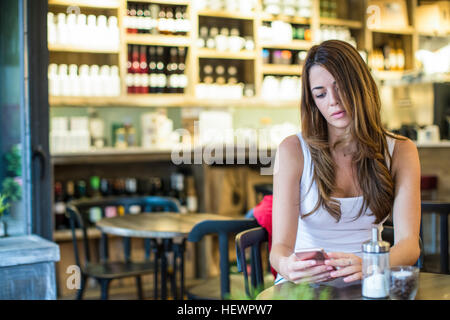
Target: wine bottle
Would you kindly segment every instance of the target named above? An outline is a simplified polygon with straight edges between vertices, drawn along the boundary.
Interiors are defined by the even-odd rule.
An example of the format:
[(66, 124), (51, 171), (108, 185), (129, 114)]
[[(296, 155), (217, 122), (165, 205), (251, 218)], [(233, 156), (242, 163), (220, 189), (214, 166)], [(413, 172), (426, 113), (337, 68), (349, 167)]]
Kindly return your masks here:
[(179, 47), (178, 50), (178, 69), (177, 67), (178, 73), (178, 85), (177, 92), (180, 93), (184, 93), (184, 91), (187, 86), (188, 79), (185, 73), (185, 64), (186, 48), (182, 47)]
[(148, 93), (148, 66), (147, 61), (146, 46), (141, 46), (140, 49), (140, 68), (139, 72), (140, 76), (140, 82), (139, 93), (144, 93), (142, 94)]
[(175, 47), (171, 47), (169, 51), (170, 53), (170, 59), (168, 64), (167, 65), (167, 84), (167, 92), (170, 93), (175, 93), (177, 92), (178, 84), (178, 73), (177, 54), (177, 50)]
[(158, 80), (156, 54), (156, 49), (154, 46), (150, 46), (149, 48), (148, 46), (148, 60), (149, 68), (148, 73), (149, 71), (149, 92), (152, 93), (157, 93), (158, 91)]
[(157, 93), (163, 93), (167, 83), (167, 78), (165, 73), (164, 52), (164, 48), (160, 46), (156, 48), (156, 53), (157, 61), (156, 66), (158, 77), (158, 84), (157, 89), (158, 87)]

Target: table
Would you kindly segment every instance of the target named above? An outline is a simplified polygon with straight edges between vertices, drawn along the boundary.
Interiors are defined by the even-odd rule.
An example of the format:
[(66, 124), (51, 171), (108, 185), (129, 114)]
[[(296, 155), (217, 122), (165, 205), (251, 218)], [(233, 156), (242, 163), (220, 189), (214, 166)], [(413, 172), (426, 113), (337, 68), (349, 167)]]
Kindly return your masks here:
[[(417, 300), (450, 300), (450, 275), (434, 273), (420, 272), (419, 277), (419, 288), (415, 298)], [(323, 289), (328, 288), (329, 294), (328, 300), (362, 300), (363, 298), (361, 294), (361, 281), (353, 282), (355, 283), (344, 284), (342, 279), (337, 279), (325, 284), (314, 284), (309, 286), (314, 290), (314, 299), (318, 299)], [(291, 282), (285, 282), (270, 287), (261, 292), (257, 297), (258, 300), (271, 300), (276, 298), (285, 297), (285, 299), (289, 299), (289, 292), (292, 292), (298, 286)]]
[[(151, 213), (129, 214), (122, 216), (110, 218), (103, 218), (96, 223), (96, 227), (100, 229), (103, 233), (126, 237), (151, 238), (162, 239), (162, 245), (158, 246), (158, 255), (161, 260), (161, 299), (167, 299), (167, 259), (166, 254), (172, 246), (172, 241), (175, 237), (184, 239), (179, 247), (178, 245), (178, 253), (182, 261), (184, 256), (185, 240), (192, 229), (196, 224), (205, 220), (228, 220), (235, 219), (235, 217), (206, 213), (194, 213), (184, 214), (173, 212), (149, 212)], [(183, 297), (184, 291), (184, 265), (182, 263), (180, 268), (181, 278), (181, 298)], [(176, 294), (174, 290), (174, 298), (176, 298)]]

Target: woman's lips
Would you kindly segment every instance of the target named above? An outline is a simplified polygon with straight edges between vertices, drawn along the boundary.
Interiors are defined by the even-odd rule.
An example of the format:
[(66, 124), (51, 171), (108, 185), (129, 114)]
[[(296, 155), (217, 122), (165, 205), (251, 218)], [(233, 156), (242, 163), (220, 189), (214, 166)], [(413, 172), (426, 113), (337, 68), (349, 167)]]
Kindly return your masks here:
[(345, 116), (345, 111), (343, 110), (344, 111), (337, 112), (333, 114), (332, 115), (333, 118), (337, 119), (341, 118)]

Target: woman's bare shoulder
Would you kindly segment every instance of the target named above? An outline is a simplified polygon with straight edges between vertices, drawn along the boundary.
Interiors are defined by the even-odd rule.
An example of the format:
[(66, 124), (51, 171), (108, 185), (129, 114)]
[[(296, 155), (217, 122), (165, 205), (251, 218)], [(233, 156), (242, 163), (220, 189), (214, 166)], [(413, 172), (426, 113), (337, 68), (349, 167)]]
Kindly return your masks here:
[(285, 138), (279, 145), (277, 155), (279, 159), (281, 167), (279, 168), (291, 169), (295, 170), (303, 167), (303, 153), (300, 140), (296, 135), (292, 135)]
[(398, 169), (404, 167), (410, 167), (411, 165), (416, 166), (419, 162), (418, 149), (414, 142), (408, 138), (401, 136), (397, 136), (402, 139), (395, 139), (395, 144), (394, 151), (392, 157), (393, 167), (394, 173)]
[(411, 154), (412, 153), (417, 153), (417, 147), (413, 141), (406, 137), (398, 135), (395, 136), (399, 139), (395, 139), (395, 145), (393, 154), (393, 158), (401, 158)]

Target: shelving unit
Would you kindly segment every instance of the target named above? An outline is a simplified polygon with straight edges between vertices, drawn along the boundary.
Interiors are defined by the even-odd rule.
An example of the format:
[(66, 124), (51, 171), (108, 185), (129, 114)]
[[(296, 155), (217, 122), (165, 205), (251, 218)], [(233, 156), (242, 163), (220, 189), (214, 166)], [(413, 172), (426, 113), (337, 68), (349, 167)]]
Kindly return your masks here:
[[(401, 28), (378, 27), (373, 29), (367, 24), (368, 14), (366, 10), (370, 0), (340, 0), (336, 18), (320, 16), (320, 0), (312, 0), (312, 17), (304, 18), (282, 15), (274, 15), (263, 12), (262, 1), (258, 1), (255, 11), (250, 13), (207, 10), (196, 10), (191, 1), (179, 0), (136, 0), (128, 2), (149, 4), (154, 3), (163, 5), (186, 6), (192, 29), (186, 36), (178, 36), (139, 34), (128, 34), (123, 27), (123, 19), (126, 14), (127, 0), (116, 0), (112, 1), (100, 0), (89, 1), (85, 0), (49, 0), (50, 8), (64, 6), (92, 10), (98, 9), (113, 10), (117, 15), (120, 32), (120, 50), (89, 49), (66, 46), (48, 46), (52, 55), (75, 54), (97, 54), (112, 55), (107, 59), (118, 63), (121, 80), (121, 96), (114, 97), (50, 97), (50, 106), (122, 106), (205, 107), (211, 107), (228, 105), (237, 107), (241, 106), (258, 105), (262, 107), (273, 107), (274, 103), (261, 98), (261, 85), (265, 74), (293, 76), (301, 76), (301, 66), (277, 65), (263, 64), (261, 53), (262, 49), (291, 50), (307, 50), (318, 42), (317, 34), (322, 26), (347, 27), (356, 41), (358, 49), (369, 53), (387, 39), (400, 37), (405, 55), (405, 71), (373, 71), (374, 76), (379, 80), (397, 79), (416, 70), (418, 66), (413, 53), (418, 49), (419, 36), (448, 36), (448, 32), (439, 35), (417, 31), (415, 25), (415, 10), (418, 0), (406, 0), (409, 25)], [(181, 47), (187, 48), (186, 65), (185, 73), (189, 83), (184, 94), (128, 94), (125, 82), (127, 58), (127, 48), (129, 44), (138, 45)], [(246, 77), (254, 80), (255, 96), (246, 98), (246, 102), (201, 100), (195, 98), (195, 85), (200, 83), (201, 59), (224, 59), (244, 61)], [(207, 21), (207, 19), (217, 19), (232, 23), (244, 24), (245, 33), (253, 37), (255, 49), (251, 51), (245, 50), (238, 52), (220, 51), (196, 47), (199, 34), (199, 21)], [(310, 40), (294, 40), (288, 43), (272, 43), (262, 40), (258, 30), (264, 22), (281, 21), (297, 25), (309, 26), (314, 37)], [(293, 102), (290, 106), (297, 108), (298, 104)]]

